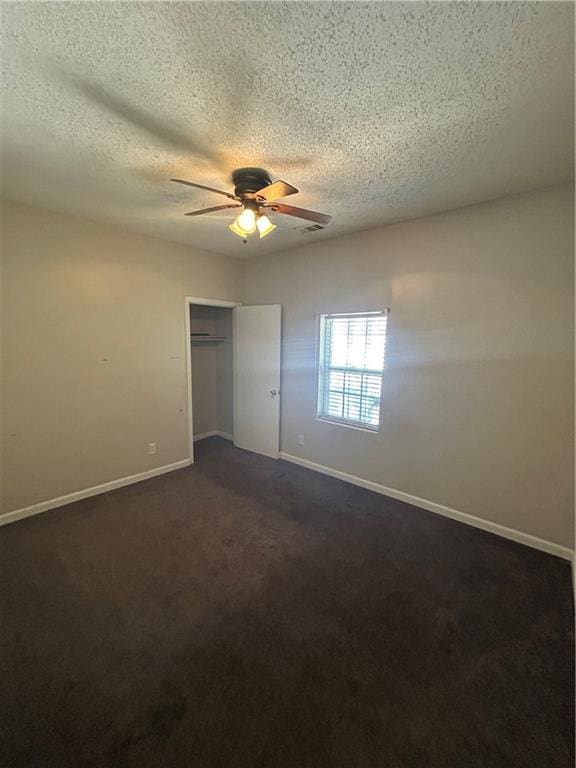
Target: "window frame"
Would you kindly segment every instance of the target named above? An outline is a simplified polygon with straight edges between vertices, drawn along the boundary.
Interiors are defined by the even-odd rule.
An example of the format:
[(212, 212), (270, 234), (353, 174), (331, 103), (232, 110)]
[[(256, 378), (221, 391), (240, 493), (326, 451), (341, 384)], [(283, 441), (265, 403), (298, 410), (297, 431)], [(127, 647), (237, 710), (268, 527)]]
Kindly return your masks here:
[[(360, 312), (322, 313), (318, 315), (317, 348), (317, 395), (316, 418), (319, 421), (360, 430), (370, 434), (376, 434), (380, 431), (381, 417), (382, 389), (385, 359), (385, 349), (387, 333), (387, 322), (384, 338), (384, 349), (382, 370), (364, 369), (356, 369), (351, 367), (326, 365), (326, 319), (331, 318), (364, 318), (389, 315), (389, 308), (382, 310), (369, 310)], [(331, 371), (337, 371), (344, 373), (368, 374), (380, 377), (379, 413), (378, 424), (373, 425), (359, 419), (352, 419), (325, 414), (325, 404), (328, 391), (325, 386), (326, 379)]]

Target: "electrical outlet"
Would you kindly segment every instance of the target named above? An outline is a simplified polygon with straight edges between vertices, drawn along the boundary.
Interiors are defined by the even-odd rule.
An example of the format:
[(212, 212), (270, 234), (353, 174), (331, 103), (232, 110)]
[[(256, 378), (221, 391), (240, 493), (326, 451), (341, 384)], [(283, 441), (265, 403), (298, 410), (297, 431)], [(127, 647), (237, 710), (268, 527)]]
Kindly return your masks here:
[(156, 453), (156, 443), (154, 442), (152, 442), (148, 444), (148, 455), (155, 455)]
[(305, 438), (303, 434), (299, 434), (298, 437), (298, 445), (303, 446), (305, 445)]

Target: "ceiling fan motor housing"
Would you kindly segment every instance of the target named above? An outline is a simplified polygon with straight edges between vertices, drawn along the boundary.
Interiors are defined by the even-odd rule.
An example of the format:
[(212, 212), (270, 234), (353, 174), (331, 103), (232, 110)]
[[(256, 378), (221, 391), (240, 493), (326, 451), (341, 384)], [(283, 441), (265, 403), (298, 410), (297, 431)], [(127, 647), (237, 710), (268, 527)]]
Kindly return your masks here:
[(236, 169), (232, 174), (232, 179), (235, 186), (235, 195), (244, 201), (246, 200), (255, 199), (255, 193), (265, 187), (270, 185), (272, 181), (268, 172), (261, 168), (251, 167)]

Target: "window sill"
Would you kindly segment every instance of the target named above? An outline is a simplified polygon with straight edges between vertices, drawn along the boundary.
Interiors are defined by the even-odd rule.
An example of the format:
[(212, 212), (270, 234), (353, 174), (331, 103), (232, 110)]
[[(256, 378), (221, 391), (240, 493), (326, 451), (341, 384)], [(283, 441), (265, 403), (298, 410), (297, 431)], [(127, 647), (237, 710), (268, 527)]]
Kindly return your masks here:
[(373, 435), (377, 435), (379, 432), (379, 428), (375, 429), (371, 429), (371, 428), (346, 422), (336, 420), (323, 417), (317, 415), (316, 421), (350, 429), (362, 432), (366, 434)]

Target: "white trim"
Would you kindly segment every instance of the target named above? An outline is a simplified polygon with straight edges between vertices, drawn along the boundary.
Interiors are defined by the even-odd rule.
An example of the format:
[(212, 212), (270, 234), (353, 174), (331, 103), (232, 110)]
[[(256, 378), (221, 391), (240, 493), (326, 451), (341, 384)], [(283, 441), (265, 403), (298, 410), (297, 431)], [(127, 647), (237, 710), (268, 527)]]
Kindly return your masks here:
[(218, 436), (224, 439), (231, 441), (233, 440), (233, 436), (229, 433), (224, 432), (219, 430), (214, 430), (194, 435), (193, 438), (194, 442), (196, 442), (208, 438)]
[(124, 477), (99, 485), (22, 508), (0, 515), (0, 526), (10, 523), (65, 505), (154, 477), (189, 466), (192, 462), (188, 458), (174, 463), (155, 468), (133, 475)]
[(195, 442), (218, 435), (219, 434), (217, 430), (214, 430), (203, 433), (201, 433), (193, 435), (193, 441)]
[(507, 527), (442, 505), (356, 476), (318, 464), (314, 462), (296, 456), (281, 452), (280, 458), (320, 473), (328, 475), (386, 496), (400, 500), (429, 511), (460, 522), (472, 526), (568, 560), (573, 560), (574, 554), (571, 549)]
[(361, 432), (373, 435), (378, 435), (379, 433), (380, 427), (372, 428), (360, 425), (360, 423), (355, 424), (353, 423), (338, 420), (334, 418), (329, 418), (316, 415), (315, 420), (321, 423), (326, 423), (337, 426), (361, 431)]
[(228, 301), (217, 299), (211, 299), (196, 297), (191, 297), (187, 296), (186, 299), (189, 304), (203, 305), (208, 306), (213, 306), (229, 308), (233, 308), (237, 306), (241, 306), (241, 303), (232, 301)]
[(186, 382), (187, 400), (186, 404), (187, 410), (187, 426), (188, 448), (191, 463), (194, 463), (193, 417), (192, 396), (192, 373), (191, 350), (191, 334), (190, 307), (192, 303), (189, 297), (185, 297), (185, 338), (184, 342), (185, 350), (186, 376)]
[(341, 318), (371, 316), (384, 315), (388, 315), (390, 312), (390, 308), (388, 307), (383, 309), (377, 310), (362, 311), (354, 312), (334, 313), (330, 312), (326, 313), (321, 313), (320, 316), (326, 318)]

